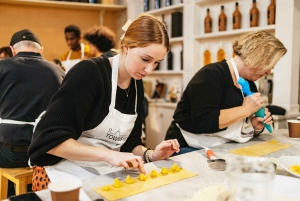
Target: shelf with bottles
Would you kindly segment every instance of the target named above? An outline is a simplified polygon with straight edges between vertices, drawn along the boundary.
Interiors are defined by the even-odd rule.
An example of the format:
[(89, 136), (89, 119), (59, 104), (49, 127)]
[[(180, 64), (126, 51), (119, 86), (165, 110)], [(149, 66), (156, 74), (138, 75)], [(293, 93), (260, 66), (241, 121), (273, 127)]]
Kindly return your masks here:
[(0, 0), (0, 4), (7, 4), (18, 5), (31, 6), (46, 7), (61, 8), (72, 9), (91, 10), (105, 10), (114, 12), (119, 11), (126, 10), (126, 6), (113, 4), (104, 4), (94, 3), (74, 2), (59, 1), (41, 0)]
[[(171, 2), (172, 4), (168, 6), (167, 4), (166, 6), (166, 1), (164, 0), (158, 0), (160, 3), (160, 8), (155, 8), (156, 0), (143, 0), (144, 2), (147, 1), (149, 2), (149, 10), (145, 10), (145, 6), (144, 8), (145, 13), (147, 13), (153, 15), (159, 16), (164, 14), (168, 14), (179, 11), (183, 12), (183, 8), (184, 4), (179, 0), (171, 0)], [(145, 5), (145, 3), (143, 4)]]
[(168, 75), (172, 76), (177, 75), (182, 75), (183, 73), (183, 71), (181, 70), (155, 70), (149, 75), (146, 76), (157, 75)]
[[(269, 29), (275, 29), (275, 25), (268, 26), (268, 7), (272, 0), (256, 0), (255, 5), (258, 10), (259, 14), (258, 21), (258, 25), (250, 25), (250, 11), (254, 6), (253, 0), (225, 0), (221, 1), (217, 0), (199, 0), (195, 2), (196, 8), (195, 14), (196, 14), (195, 18), (198, 19), (195, 23), (195, 36), (200, 37), (206, 35), (211, 36), (220, 35), (221, 37), (226, 36), (227, 31), (229, 35), (234, 34), (238, 35), (240, 30), (242, 33), (254, 30), (264, 30), (264, 28)], [(227, 19), (226, 22), (226, 31), (219, 31), (219, 18), (221, 13), (221, 6), (224, 6), (224, 13)], [(233, 14), (237, 8), (241, 14), (241, 18), (240, 20), (241, 24), (239, 29), (233, 29)], [(212, 33), (205, 33), (205, 19), (209, 10), (209, 14), (212, 20)], [(238, 5), (236, 6), (236, 2)]]

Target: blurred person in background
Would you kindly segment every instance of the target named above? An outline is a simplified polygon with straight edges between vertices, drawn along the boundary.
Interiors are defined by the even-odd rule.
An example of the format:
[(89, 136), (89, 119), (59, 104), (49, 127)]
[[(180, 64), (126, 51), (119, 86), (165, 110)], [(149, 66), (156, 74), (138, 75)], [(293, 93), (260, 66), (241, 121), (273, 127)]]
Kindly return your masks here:
[(62, 55), (61, 54), (60, 60), (62, 64), (62, 66), (66, 69), (65, 72), (66, 73), (76, 64), (80, 61), (87, 58), (89, 58), (93, 56), (95, 56), (90, 54), (90, 50), (88, 45), (84, 45), (86, 44), (80, 42), (81, 38), (81, 31), (79, 27), (75, 25), (70, 25), (66, 27), (64, 31), (65, 37), (66, 42), (70, 49)]
[(118, 53), (117, 52), (117, 51), (111, 48), (114, 48), (116, 44), (116, 38), (115, 34), (112, 30), (107, 27), (103, 26), (93, 26), (84, 33), (83, 38), (87, 41), (88, 41), (90, 49), (90, 53), (98, 57), (102, 55), (103, 54), (108, 57), (111, 57)]
[(1, 47), (0, 50), (0, 60), (14, 56), (12, 54), (11, 48), (8, 46), (3, 46), (5, 47)]

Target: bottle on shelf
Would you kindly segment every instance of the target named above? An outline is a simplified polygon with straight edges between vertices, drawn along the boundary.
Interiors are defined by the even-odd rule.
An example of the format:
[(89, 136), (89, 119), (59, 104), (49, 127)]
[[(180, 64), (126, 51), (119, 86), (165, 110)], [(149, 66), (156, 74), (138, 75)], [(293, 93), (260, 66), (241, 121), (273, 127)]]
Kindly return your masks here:
[(149, 0), (144, 0), (144, 9), (145, 13), (147, 11), (149, 11)]
[(165, 0), (165, 6), (171, 6), (172, 4), (172, 0)]
[(259, 11), (256, 5), (256, 0), (253, 0), (253, 5), (250, 11), (250, 27), (256, 27), (258, 26), (259, 18)]
[(210, 64), (212, 59), (211, 53), (210, 52), (208, 48), (208, 46), (206, 43), (205, 47), (206, 45), (205, 50), (203, 56), (203, 62), (204, 66)]
[(154, 9), (159, 9), (160, 7), (160, 0), (155, 0)]
[(168, 53), (167, 54), (167, 69), (169, 70), (173, 70), (173, 54), (171, 50), (171, 46), (170, 49)]
[(204, 24), (205, 28), (204, 26), (205, 33), (211, 33), (212, 31), (212, 19), (210, 15), (210, 10), (211, 9), (207, 8), (207, 14), (204, 21)]
[(182, 48), (180, 54), (180, 69), (183, 70), (183, 45), (182, 43)]
[(267, 15), (268, 19), (268, 25), (270, 25), (275, 24), (276, 10), (275, 0), (271, 0), (271, 2), (269, 6), (268, 7), (268, 17)]
[(237, 1), (235, 4), (235, 11), (233, 13), (233, 29), (240, 29), (241, 27), (241, 13), (238, 8), (238, 4), (239, 5)]
[(221, 14), (219, 16), (219, 31), (226, 31), (227, 19), (227, 17), (224, 11), (224, 7), (222, 4), (221, 9)]
[(223, 51), (223, 46), (221, 40), (219, 44), (219, 49), (217, 53), (217, 61), (219, 62), (226, 58), (226, 54), (224, 50)]

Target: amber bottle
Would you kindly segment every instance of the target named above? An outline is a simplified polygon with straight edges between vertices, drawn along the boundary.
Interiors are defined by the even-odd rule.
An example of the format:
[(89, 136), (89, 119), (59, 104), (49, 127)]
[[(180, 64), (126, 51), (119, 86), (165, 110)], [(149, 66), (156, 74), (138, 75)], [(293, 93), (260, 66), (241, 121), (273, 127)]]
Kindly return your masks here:
[(268, 25), (270, 25), (275, 24), (276, 10), (275, 0), (271, 0), (271, 2), (269, 6), (268, 7), (268, 17), (267, 15), (268, 19)]
[(238, 2), (236, 2), (235, 5), (235, 11), (233, 13), (233, 29), (240, 29), (241, 27), (241, 13), (238, 8)]
[(256, 5), (256, 0), (253, 0), (253, 5), (250, 11), (250, 27), (256, 27), (258, 26), (259, 16), (259, 11)]
[(223, 51), (223, 47), (222, 42), (220, 42), (219, 47), (219, 49), (217, 53), (217, 61), (219, 62), (226, 58), (226, 55), (224, 49)]
[(207, 49), (206, 49), (203, 56), (205, 56), (203, 58), (204, 66), (210, 64), (211, 62), (211, 54), (209, 50)]
[(221, 14), (219, 16), (219, 31), (226, 31), (227, 19), (226, 15), (224, 11), (224, 7), (222, 4), (221, 9)]
[(212, 19), (210, 15), (210, 11), (211, 10), (207, 9), (207, 15), (206, 15), (204, 23), (205, 27), (204, 26), (205, 33), (211, 33), (212, 31)]

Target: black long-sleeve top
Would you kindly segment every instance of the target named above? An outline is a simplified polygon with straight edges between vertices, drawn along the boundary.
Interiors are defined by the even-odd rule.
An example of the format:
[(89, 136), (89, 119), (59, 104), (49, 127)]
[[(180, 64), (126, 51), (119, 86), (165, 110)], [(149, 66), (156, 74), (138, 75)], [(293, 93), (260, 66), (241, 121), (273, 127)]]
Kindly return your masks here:
[[(219, 120), (220, 110), (241, 106), (243, 102), (243, 97), (240, 89), (235, 86), (228, 66), (225, 60), (219, 62), (210, 64), (200, 69), (191, 80), (184, 91), (181, 99), (176, 108), (173, 118), (174, 119), (169, 128), (166, 135), (166, 139), (177, 138), (181, 146), (188, 146), (179, 129), (174, 123), (178, 123), (181, 128), (189, 132), (197, 134), (210, 133), (215, 133), (226, 129), (228, 128), (219, 129)], [(249, 81), (250, 88), (252, 92), (257, 92), (255, 82)]]
[[(6, 119), (29, 122), (34, 122), (41, 112), (45, 110), (51, 98), (59, 88), (65, 74), (60, 67), (42, 58), (41, 54), (32, 52), (18, 52), (15, 56), (0, 61), (0, 116), (2, 119)], [(1, 123), (0, 126), (0, 141), (11, 145), (20, 146), (29, 146), (32, 138), (33, 130), (33, 125), (25, 124), (26, 125)]]
[[(59, 162), (62, 158), (52, 155), (45, 153), (66, 140), (71, 138), (76, 140), (80, 137), (82, 132), (96, 127), (102, 122), (109, 112), (109, 106), (111, 102), (111, 96), (112, 86), (111, 79), (112, 69), (108, 59), (104, 56), (81, 61), (72, 68), (66, 76), (59, 91), (54, 95), (47, 108), (46, 113), (39, 123), (34, 133), (32, 141), (28, 152), (31, 162), (36, 165), (42, 166), (53, 165)], [(144, 94), (142, 80), (137, 80), (137, 111), (138, 115), (134, 127), (127, 140), (121, 147), (121, 151), (126, 152), (131, 152), (137, 146), (142, 144), (141, 138), (142, 124), (142, 106)], [(129, 95), (127, 98), (125, 90), (117, 87), (116, 102), (115, 108), (119, 111), (126, 114), (134, 114), (136, 93), (135, 88), (135, 82), (132, 78), (130, 88)]]

